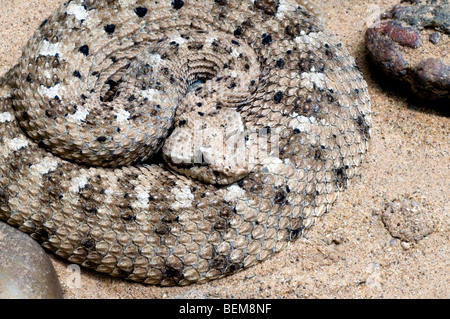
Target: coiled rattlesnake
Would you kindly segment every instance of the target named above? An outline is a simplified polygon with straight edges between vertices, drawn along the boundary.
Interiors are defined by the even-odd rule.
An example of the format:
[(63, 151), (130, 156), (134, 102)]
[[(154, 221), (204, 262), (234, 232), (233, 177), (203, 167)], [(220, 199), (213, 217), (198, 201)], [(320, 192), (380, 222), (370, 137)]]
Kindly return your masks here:
[(150, 1), (146, 0), (72, 0), (63, 5), (42, 24), (24, 49), (20, 62), (0, 79), (0, 218), (28, 233), (45, 247), (72, 262), (107, 273), (150, 284), (173, 285), (208, 281), (250, 266), (280, 250), (314, 223), (315, 218), (322, 215), (335, 200), (337, 192), (358, 172), (370, 133), (370, 104), (366, 85), (352, 58), (338, 40), (325, 30), (313, 15), (296, 3), (285, 0)]

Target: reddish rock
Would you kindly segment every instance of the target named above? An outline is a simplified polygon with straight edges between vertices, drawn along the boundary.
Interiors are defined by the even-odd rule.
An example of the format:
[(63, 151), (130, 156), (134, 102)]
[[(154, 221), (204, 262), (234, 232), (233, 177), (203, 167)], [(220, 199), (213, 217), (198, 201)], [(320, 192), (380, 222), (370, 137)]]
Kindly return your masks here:
[[(376, 65), (388, 76), (407, 83), (415, 94), (425, 99), (450, 99), (450, 67), (442, 60), (449, 54), (448, 50), (449, 46), (448, 38), (440, 35), (450, 34), (450, 7), (447, 0), (419, 0), (411, 4), (397, 5), (381, 16), (382, 22), (372, 27), (367, 29), (365, 36), (366, 45), (369, 51), (369, 55)], [(436, 32), (429, 34), (430, 29)]]

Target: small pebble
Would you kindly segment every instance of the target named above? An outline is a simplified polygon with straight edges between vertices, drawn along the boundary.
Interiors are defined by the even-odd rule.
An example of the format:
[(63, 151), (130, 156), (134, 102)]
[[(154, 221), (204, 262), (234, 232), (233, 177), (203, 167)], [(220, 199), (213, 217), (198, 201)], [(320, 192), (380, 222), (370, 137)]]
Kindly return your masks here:
[(62, 289), (55, 271), (51, 262), (47, 255), (40, 245), (27, 235), (16, 229), (0, 221), (0, 299), (59, 299), (63, 298)]
[(391, 239), (389, 243), (391, 247), (392, 246), (395, 246), (397, 244), (397, 240), (394, 238), (395, 239)]
[(437, 44), (439, 40), (440, 36), (440, 33), (436, 32), (435, 32), (431, 34), (430, 33), (429, 40), (429, 41), (433, 43), (433, 44)]
[(425, 201), (419, 201), (409, 195), (404, 196), (400, 196), (392, 200), (385, 203), (385, 207), (382, 213), (381, 217), (385, 227), (391, 235), (392, 237), (402, 240), (401, 244), (403, 248), (411, 246), (403, 243), (409, 243), (418, 242), (435, 231), (435, 225), (432, 214), (432, 210)]

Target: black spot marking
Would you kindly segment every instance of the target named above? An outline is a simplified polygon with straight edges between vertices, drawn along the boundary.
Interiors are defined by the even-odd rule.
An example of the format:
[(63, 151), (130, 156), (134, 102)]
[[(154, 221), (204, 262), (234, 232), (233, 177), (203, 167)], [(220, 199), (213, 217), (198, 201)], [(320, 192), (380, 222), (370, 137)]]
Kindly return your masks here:
[(265, 14), (270, 15), (274, 15), (277, 13), (279, 5), (279, 0), (255, 0), (254, 3), (256, 8), (262, 10)]
[(174, 278), (176, 280), (178, 279), (179, 281), (182, 277), (182, 273), (179, 271), (173, 268), (169, 267), (167, 267), (164, 272), (165, 276), (168, 278)]
[(267, 45), (273, 42), (272, 36), (264, 33), (262, 36), (262, 43), (266, 45)]
[(197, 44), (196, 43), (188, 45), (188, 49), (192, 50), (196, 50), (198, 51), (202, 49), (203, 49), (204, 45), (202, 44)]
[(89, 47), (88, 45), (84, 45), (80, 47), (78, 51), (85, 55), (86, 56), (90, 55), (89, 54)]
[(46, 23), (47, 25), (48, 19), (44, 19), (46, 20), (43, 20), (40, 26), (41, 29)]
[(73, 73), (73, 77), (74, 76), (78, 78), (81, 78), (81, 75), (79, 71), (77, 70), (76, 69)]
[(314, 153), (314, 159), (317, 160), (321, 160), (323, 152), (323, 148), (315, 148)]
[(171, 3), (174, 9), (178, 10), (182, 8), (184, 5), (184, 1), (180, 0), (176, 0)]
[(291, 240), (297, 239), (302, 233), (304, 229), (304, 226), (302, 226), (296, 229), (291, 230), (290, 239)]
[(107, 34), (111, 34), (115, 32), (116, 26), (113, 24), (108, 24), (110, 25), (106, 25), (104, 28), (104, 29)]
[(130, 221), (135, 220), (136, 217), (134, 215), (126, 213), (122, 213), (120, 217), (125, 221)]
[(147, 14), (148, 10), (146, 7), (137, 7), (134, 11), (138, 17), (142, 18), (143, 17)]
[(39, 237), (34, 239), (44, 242), (42, 241), (47, 241), (49, 236), (48, 231), (44, 229), (40, 228), (41, 229), (36, 229), (35, 234), (36, 235)]
[(276, 194), (274, 200), (275, 203), (278, 204), (283, 205), (287, 203), (288, 201), (286, 199), (286, 194), (284, 190), (279, 190)]
[(163, 236), (168, 234), (170, 230), (168, 226), (163, 224), (159, 224), (155, 230), (155, 233), (160, 236)]
[(282, 68), (284, 67), (285, 63), (283, 59), (279, 59), (276, 63), (277, 67)]
[(279, 91), (274, 95), (274, 100), (276, 103), (280, 103), (283, 97), (283, 92)]
[(298, 63), (298, 66), (301, 72), (305, 72), (307, 70), (306, 66), (307, 60), (305, 58), (301, 58)]
[(95, 241), (93, 239), (89, 238), (82, 240), (81, 243), (83, 247), (84, 245), (84, 247), (89, 249), (90, 248), (94, 247), (94, 245)]
[(335, 170), (336, 177), (336, 181), (337, 185), (340, 189), (343, 189), (346, 185), (348, 178), (345, 168), (346, 167), (342, 167)]
[(231, 89), (232, 89), (236, 87), (238, 85), (234, 82), (232, 83), (226, 88)]
[(222, 231), (227, 229), (228, 227), (227, 223), (226, 223), (225, 219), (221, 218), (219, 218), (213, 226), (214, 230)]
[(223, 256), (215, 256), (211, 264), (212, 268), (221, 270), (222, 269), (226, 267), (227, 263), (226, 258)]
[(218, 4), (223, 6), (227, 4), (228, 4), (228, 0), (215, 0), (214, 2)]
[(368, 138), (370, 130), (370, 125), (368, 125), (364, 118), (364, 115), (359, 115), (355, 120), (356, 123), (360, 132), (367, 138)]
[(233, 33), (235, 37), (238, 37), (242, 35), (243, 34), (243, 30), (242, 27), (237, 27), (234, 31)]
[(188, 122), (185, 120), (180, 120), (179, 122), (179, 126), (182, 126), (186, 124)]
[(45, 113), (47, 117), (51, 118), (55, 116), (56, 114), (53, 110), (49, 109), (47, 109)]
[(97, 138), (97, 141), (100, 142), (104, 142), (108, 139), (104, 136), (101, 136)]

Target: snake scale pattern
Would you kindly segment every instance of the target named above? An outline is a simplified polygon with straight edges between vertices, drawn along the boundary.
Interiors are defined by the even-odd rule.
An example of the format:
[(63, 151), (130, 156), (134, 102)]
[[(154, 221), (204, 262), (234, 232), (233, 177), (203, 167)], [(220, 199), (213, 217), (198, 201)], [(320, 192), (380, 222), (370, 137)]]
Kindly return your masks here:
[(206, 282), (251, 266), (281, 250), (291, 241), (297, 238), (327, 211), (350, 179), (357, 175), (370, 135), (370, 102), (366, 84), (354, 60), (338, 40), (303, 6), (289, 0), (184, 0), (73, 0), (65, 3), (43, 22), (26, 46), (18, 63), (0, 79), (0, 219), (29, 234), (49, 250), (73, 263), (134, 281), (167, 286)]

